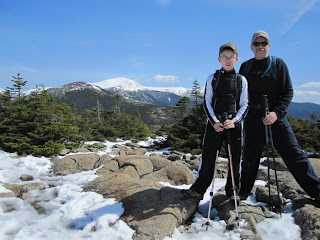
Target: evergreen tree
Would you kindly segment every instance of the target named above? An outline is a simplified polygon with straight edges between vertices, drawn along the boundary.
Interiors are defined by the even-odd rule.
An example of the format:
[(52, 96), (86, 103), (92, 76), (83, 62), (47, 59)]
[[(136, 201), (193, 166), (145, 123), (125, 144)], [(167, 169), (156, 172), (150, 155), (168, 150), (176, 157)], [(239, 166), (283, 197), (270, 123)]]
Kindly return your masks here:
[[(77, 146), (84, 140), (83, 136), (79, 133), (78, 123), (79, 117), (75, 116), (74, 111), (71, 107), (64, 104), (60, 105), (56, 104), (54, 97), (49, 94), (45, 90), (38, 88), (27, 97), (18, 92), (14, 98), (9, 102), (4, 102), (0, 109), (0, 147), (4, 150), (10, 152), (17, 152), (19, 155), (24, 153), (29, 154), (49, 156), (58, 152), (66, 146), (71, 147)], [(18, 84), (13, 86), (13, 89), (19, 88), (23, 85)]]
[(23, 79), (24, 78), (20, 77), (20, 73), (17, 73), (17, 76), (11, 76), (14, 78), (11, 80), (13, 83), (13, 88), (11, 88), (11, 91), (17, 95), (18, 102), (19, 100), (20, 102), (20, 98), (22, 97), (22, 89), (27, 83), (27, 81), (23, 81)]
[(170, 113), (176, 121), (180, 121), (186, 116), (189, 114), (190, 106), (187, 105), (190, 103), (191, 103), (191, 99), (185, 96), (181, 98), (180, 98), (174, 107), (169, 111), (169, 115)]
[(192, 92), (191, 90), (191, 95), (193, 99), (194, 105), (195, 103), (195, 108), (197, 109), (201, 107), (202, 106), (203, 96), (201, 93), (201, 89), (198, 81), (196, 79), (193, 83)]
[[(201, 144), (203, 136), (205, 124), (205, 119), (206, 119), (203, 107), (203, 99), (198, 82), (195, 79), (193, 88), (191, 94), (192, 100), (187, 97), (183, 97), (178, 101), (176, 105), (171, 112), (173, 113), (177, 121), (173, 124), (164, 128), (160, 129), (168, 134), (165, 146), (169, 146), (177, 148), (182, 150), (186, 152), (190, 152), (196, 154), (201, 153)], [(187, 104), (194, 103), (190, 106)]]

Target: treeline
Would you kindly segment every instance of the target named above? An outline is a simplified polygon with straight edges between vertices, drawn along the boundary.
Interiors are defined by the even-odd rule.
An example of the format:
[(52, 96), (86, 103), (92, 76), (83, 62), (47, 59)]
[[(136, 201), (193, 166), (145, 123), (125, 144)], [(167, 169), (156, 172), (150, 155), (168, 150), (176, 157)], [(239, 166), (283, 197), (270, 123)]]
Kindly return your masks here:
[[(192, 90), (191, 98), (183, 97), (179, 100), (171, 112), (171, 113), (176, 119), (175, 123), (167, 126), (163, 126), (162, 129), (168, 136), (167, 140), (163, 146), (173, 146), (185, 152), (189, 152), (195, 154), (201, 153), (202, 140), (205, 128), (206, 116), (203, 107), (203, 99), (198, 82), (194, 80), (194, 84)], [(316, 113), (312, 113), (309, 119), (296, 119), (291, 116), (287, 117), (293, 129), (299, 144), (304, 151), (311, 153), (320, 153), (320, 121)], [(222, 149), (221, 155), (225, 154), (224, 149)]]
[(13, 85), (0, 94), (0, 148), (5, 151), (10, 152), (16, 152), (19, 154), (32, 154), (36, 156), (48, 156), (56, 154), (61, 150), (65, 148), (73, 148), (81, 146), (86, 141), (98, 141), (109, 140), (114, 141), (118, 138), (125, 139), (129, 139), (135, 141), (145, 139), (153, 134), (149, 128), (141, 119), (140, 113), (137, 111), (132, 115), (126, 114), (121, 112), (121, 96), (117, 95), (114, 105), (114, 109), (110, 111), (106, 111), (98, 102), (95, 108), (87, 110), (81, 115), (75, 115), (75, 105), (57, 104), (54, 97), (48, 93), (43, 87), (38, 87), (28, 95), (23, 94), (22, 89), (28, 83), (18, 74), (12, 78)]

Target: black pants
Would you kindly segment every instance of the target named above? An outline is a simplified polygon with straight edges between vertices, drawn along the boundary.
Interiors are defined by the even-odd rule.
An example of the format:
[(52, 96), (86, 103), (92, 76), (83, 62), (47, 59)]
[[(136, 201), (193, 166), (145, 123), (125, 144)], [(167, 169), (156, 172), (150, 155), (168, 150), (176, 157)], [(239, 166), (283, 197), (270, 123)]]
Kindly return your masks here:
[[(274, 146), (277, 150), (288, 168), (298, 183), (306, 193), (313, 197), (320, 193), (320, 184), (319, 179), (312, 167), (305, 153), (301, 149), (297, 142), (296, 138), (286, 117), (278, 120), (273, 124), (271, 126)], [(249, 195), (256, 179), (261, 156), (265, 143), (265, 125), (263, 125), (261, 117), (259, 117), (253, 114), (248, 114), (245, 120), (244, 125), (245, 136), (243, 157), (241, 175), (241, 184), (240, 195), (246, 196)]]
[[(226, 137), (226, 132), (224, 131), (229, 131), (230, 135), (230, 146), (231, 146), (235, 183), (238, 190), (239, 183), (239, 168), (241, 152), (241, 130), (240, 126), (229, 130), (225, 130), (221, 133), (217, 133), (214, 129), (210, 122), (207, 122), (202, 148), (202, 153), (200, 165), (198, 170), (198, 176), (195, 182), (190, 188), (201, 194), (204, 194), (210, 185), (212, 181), (213, 176), (217, 150), (220, 150), (224, 140), (227, 146)], [(232, 178), (229, 163), (229, 168), (226, 186), (225, 185), (226, 195), (230, 197), (233, 193)]]

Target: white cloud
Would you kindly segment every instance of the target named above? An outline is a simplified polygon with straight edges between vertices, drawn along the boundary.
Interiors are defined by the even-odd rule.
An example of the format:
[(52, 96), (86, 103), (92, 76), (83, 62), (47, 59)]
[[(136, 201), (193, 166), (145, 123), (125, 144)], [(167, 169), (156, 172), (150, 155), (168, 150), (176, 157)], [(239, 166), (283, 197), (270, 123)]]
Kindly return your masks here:
[(294, 96), (292, 101), (295, 102), (310, 102), (318, 104), (320, 104), (320, 91), (308, 91), (294, 90)]
[(170, 2), (170, 0), (157, 0), (157, 3), (164, 7), (168, 6)]
[(296, 13), (294, 17), (293, 17), (291, 21), (288, 25), (285, 31), (286, 32), (287, 32), (301, 19), (303, 15), (309, 11), (318, 1), (319, 0), (302, 0), (301, 2), (300, 0), (300, 5), (296, 7), (298, 8)]
[(298, 86), (300, 88), (306, 88), (315, 90), (313, 89), (319, 89), (320, 91), (320, 82), (311, 82)]
[(179, 81), (180, 81), (178, 77), (170, 75), (164, 76), (165, 75), (161, 75), (157, 74), (159, 75), (154, 76), (152, 80), (152, 82), (165, 83), (179, 83)]

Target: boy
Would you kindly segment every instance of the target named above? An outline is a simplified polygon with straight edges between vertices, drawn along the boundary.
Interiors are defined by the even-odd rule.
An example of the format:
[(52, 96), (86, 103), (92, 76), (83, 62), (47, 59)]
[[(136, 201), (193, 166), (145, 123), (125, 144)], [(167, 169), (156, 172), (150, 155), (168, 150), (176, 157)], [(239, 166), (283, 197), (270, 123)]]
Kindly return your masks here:
[[(232, 43), (226, 43), (220, 47), (218, 60), (221, 64), (222, 68), (209, 76), (206, 83), (204, 101), (204, 108), (208, 119), (203, 140), (201, 161), (199, 166), (198, 173), (195, 182), (190, 189), (180, 191), (186, 197), (201, 200), (212, 180), (213, 176), (217, 153), (220, 149), (224, 139), (226, 144), (226, 131), (229, 131), (232, 156), (236, 189), (238, 189), (239, 181), (239, 166), (241, 154), (241, 148), (242, 122), (248, 110), (248, 92), (246, 79), (234, 70), (234, 66), (238, 59), (238, 51), (236, 46)], [(229, 170), (225, 189), (227, 197), (233, 196), (232, 178), (229, 163)], [(227, 112), (228, 120), (223, 120), (222, 115)]]

